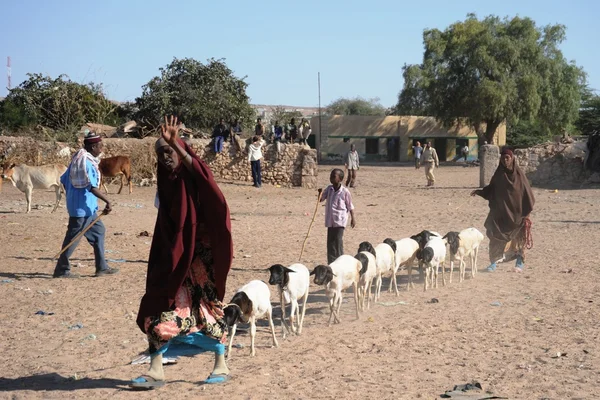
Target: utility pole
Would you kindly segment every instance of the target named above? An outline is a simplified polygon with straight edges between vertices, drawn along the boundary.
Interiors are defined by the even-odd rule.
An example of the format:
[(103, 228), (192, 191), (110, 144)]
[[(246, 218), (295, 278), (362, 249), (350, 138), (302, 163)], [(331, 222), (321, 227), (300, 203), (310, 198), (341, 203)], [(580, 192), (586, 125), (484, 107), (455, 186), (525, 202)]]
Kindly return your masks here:
[(9, 55), (7, 58), (7, 88), (10, 92), (11, 86), (11, 59)]
[(317, 154), (317, 161), (320, 162), (321, 160), (321, 154), (322, 132), (322, 123), (321, 104), (321, 100), (320, 79), (320, 72), (318, 72), (318, 101), (319, 123), (319, 144)]

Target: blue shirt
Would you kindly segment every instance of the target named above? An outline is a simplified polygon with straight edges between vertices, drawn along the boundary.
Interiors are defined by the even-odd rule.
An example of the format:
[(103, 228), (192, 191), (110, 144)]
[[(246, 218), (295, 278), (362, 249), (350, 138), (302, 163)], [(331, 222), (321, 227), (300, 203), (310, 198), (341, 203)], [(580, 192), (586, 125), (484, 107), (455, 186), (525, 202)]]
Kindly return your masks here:
[(66, 193), (67, 209), (70, 217), (88, 217), (96, 214), (99, 208), (98, 205), (98, 199), (91, 191), (92, 188), (99, 188), (100, 181), (100, 177), (97, 170), (93, 166), (90, 160), (86, 160), (86, 171), (91, 184), (84, 188), (76, 188), (71, 184), (70, 175), (71, 165), (61, 177), (61, 183), (64, 185)]
[(413, 149), (415, 158), (420, 158), (423, 150), (423, 148), (419, 146), (413, 146)]

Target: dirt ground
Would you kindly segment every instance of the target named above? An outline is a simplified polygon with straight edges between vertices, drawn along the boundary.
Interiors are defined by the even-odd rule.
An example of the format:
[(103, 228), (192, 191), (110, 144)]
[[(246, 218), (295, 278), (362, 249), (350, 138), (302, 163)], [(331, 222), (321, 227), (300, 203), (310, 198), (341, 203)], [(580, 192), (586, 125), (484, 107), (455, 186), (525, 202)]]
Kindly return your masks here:
[[(424, 292), (421, 280), (415, 290), (406, 291), (406, 272), (400, 273), (400, 297), (385, 292), (380, 302), (354, 320), (352, 294), (346, 293), (341, 324), (327, 328), (327, 307), (322, 289), (312, 284), (303, 335), (279, 339), (280, 348), (272, 348), (266, 321), (261, 321), (257, 334), (257, 357), (249, 357), (249, 334), (239, 333), (234, 341), (246, 347), (234, 350), (229, 364), (233, 379), (225, 385), (199, 386), (212, 369), (212, 354), (181, 358), (178, 364), (166, 367), (168, 385), (154, 392), (130, 392), (127, 381), (145, 372), (147, 365), (129, 365), (148, 345), (134, 321), (144, 288), (147, 257), (151, 238), (137, 236), (142, 230), (152, 233), (155, 221), (154, 188), (134, 188), (133, 194), (112, 195), (114, 212), (103, 219), (107, 227), (106, 250), (112, 265), (122, 269), (117, 276), (94, 278), (93, 257), (89, 244), (81, 243), (74, 256), (75, 270), (85, 276), (78, 280), (51, 280), (54, 265), (51, 258), (60, 248), (68, 220), (64, 206), (51, 215), (52, 192), (34, 191), (33, 203), (42, 206), (25, 215), (25, 196), (6, 182), (0, 195), (0, 321), (0, 352), (4, 360), (0, 375), (0, 398), (22, 399), (43, 398), (164, 398), (175, 395), (182, 398), (281, 399), (331, 398), (434, 399), (457, 384), (476, 381), (495, 395), (513, 399), (593, 399), (600, 393), (599, 291), (600, 196), (598, 190), (553, 191), (534, 189), (537, 201), (533, 217), (534, 248), (529, 253), (524, 274), (513, 273), (513, 264), (503, 264), (496, 273), (481, 273), (459, 285), (456, 271), (453, 284)], [(426, 228), (440, 232), (475, 227), (482, 231), (488, 208), (484, 200), (467, 196), (478, 183), (479, 170), (447, 165), (436, 171), (438, 180), (435, 189), (425, 189), (424, 171), (408, 167), (379, 166), (360, 169), (357, 188), (353, 190), (358, 226), (345, 232), (345, 252), (354, 255), (360, 241), (380, 242), (387, 237), (401, 239)], [(238, 287), (252, 279), (269, 280), (265, 269), (275, 263), (296, 263), (315, 205), (316, 190), (263, 187), (261, 191), (241, 183), (220, 183), (231, 208), (235, 256), (228, 283), (227, 300)], [(326, 260), (324, 211), (321, 207), (302, 260), (310, 269)], [(486, 238), (477, 264), (481, 271), (488, 264)], [(319, 183), (327, 184), (330, 166), (320, 166)], [(280, 315), (276, 293), (271, 290), (276, 316)], [(38, 310), (55, 313), (47, 316), (35, 315)], [(281, 334), (280, 322), (276, 318), (277, 334)], [(82, 329), (68, 329), (79, 322)], [(435, 296), (439, 303), (428, 303)]]

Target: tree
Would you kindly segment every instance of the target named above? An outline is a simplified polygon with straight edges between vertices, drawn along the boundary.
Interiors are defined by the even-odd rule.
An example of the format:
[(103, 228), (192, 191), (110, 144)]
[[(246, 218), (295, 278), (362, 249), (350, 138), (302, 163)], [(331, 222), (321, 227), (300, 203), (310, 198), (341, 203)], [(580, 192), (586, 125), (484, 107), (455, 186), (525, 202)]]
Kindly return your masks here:
[(143, 86), (143, 94), (135, 100), (139, 110), (136, 114), (136, 119), (145, 125), (158, 126), (165, 115), (174, 114), (190, 128), (199, 129), (212, 128), (222, 117), (228, 121), (238, 119), (243, 122), (248, 122), (252, 120), (255, 114), (249, 103), (249, 98), (246, 93), (247, 84), (243, 78), (237, 78), (222, 59), (218, 60), (211, 59), (205, 64), (190, 58), (175, 59), (165, 67), (160, 69), (160, 76), (155, 77)]
[(575, 124), (575, 125), (580, 132), (585, 135), (590, 135), (595, 131), (600, 132), (600, 96), (594, 93), (593, 91), (586, 87), (582, 95), (582, 101), (579, 113), (579, 117)]
[(36, 124), (55, 130), (70, 131), (77, 129), (87, 122), (91, 122), (103, 124), (113, 124), (118, 122), (118, 118), (115, 112), (116, 105), (109, 101), (104, 95), (102, 85), (93, 83), (81, 84), (72, 81), (65, 75), (61, 75), (55, 79), (41, 74), (28, 74), (28, 79), (12, 90), (2, 104), (0, 118), (0, 125), (12, 129), (18, 129), (29, 125)]
[(486, 140), (491, 143), (498, 126), (505, 121), (510, 125), (516, 125), (521, 119), (540, 121), (540, 128), (544, 133), (561, 132), (577, 118), (580, 101), (580, 87), (585, 78), (584, 72), (573, 63), (567, 63), (558, 46), (565, 40), (565, 27), (561, 25), (550, 25), (539, 28), (532, 19), (519, 17), (501, 19), (493, 15), (479, 21), (474, 14), (469, 14), (464, 22), (457, 22), (443, 31), (437, 29), (425, 30), (423, 36), (425, 49), (422, 64), (404, 66), (405, 84), (399, 96), (398, 110), (414, 110), (432, 115), (448, 125), (466, 122), (475, 128), (481, 141)]
[(379, 98), (365, 99), (358, 97), (353, 98), (340, 98), (329, 104), (326, 108), (326, 113), (333, 115), (351, 115), (374, 116), (384, 116), (386, 113), (386, 108), (379, 103)]

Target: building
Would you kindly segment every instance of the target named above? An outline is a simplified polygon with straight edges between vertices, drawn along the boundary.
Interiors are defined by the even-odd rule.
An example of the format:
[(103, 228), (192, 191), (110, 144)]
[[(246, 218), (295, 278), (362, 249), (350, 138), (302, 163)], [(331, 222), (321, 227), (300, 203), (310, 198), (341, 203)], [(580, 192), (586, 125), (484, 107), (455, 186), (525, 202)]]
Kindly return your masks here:
[[(478, 159), (478, 136), (472, 127), (464, 125), (447, 128), (433, 117), (405, 116), (335, 116), (323, 116), (320, 122), (318, 116), (314, 116), (311, 120), (312, 131), (315, 138), (315, 143), (320, 159), (324, 161), (340, 159), (349, 149), (351, 144), (355, 144), (361, 158), (367, 161), (407, 162), (413, 159), (412, 147), (418, 140), (423, 144), (429, 140), (436, 149), (441, 162), (454, 160), (460, 152), (456, 150), (468, 145), (470, 150), (469, 159)], [(501, 146), (506, 144), (506, 125), (502, 124), (497, 130), (494, 143)], [(486, 129), (484, 124), (481, 129)]]
[(286, 112), (300, 112), (304, 118), (310, 119), (311, 118), (318, 115), (318, 107), (300, 107), (296, 106), (276, 105), (261, 105), (255, 104), (251, 106), (256, 110), (257, 116), (263, 119), (263, 121), (269, 122), (272, 118), (273, 113), (279, 108)]

